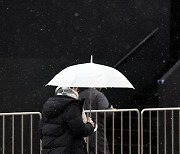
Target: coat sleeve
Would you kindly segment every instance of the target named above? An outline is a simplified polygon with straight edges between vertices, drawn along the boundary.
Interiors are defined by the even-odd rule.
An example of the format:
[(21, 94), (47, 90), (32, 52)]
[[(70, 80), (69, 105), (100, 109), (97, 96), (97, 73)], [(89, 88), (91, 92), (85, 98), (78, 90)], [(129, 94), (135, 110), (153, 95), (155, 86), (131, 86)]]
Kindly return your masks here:
[(80, 109), (80, 105), (76, 103), (72, 103), (67, 109), (67, 111), (65, 117), (65, 122), (66, 122), (68, 127), (72, 132), (74, 136), (79, 137), (86, 137), (92, 134), (92, 133), (94, 129), (94, 127), (89, 123), (84, 123), (82, 118), (82, 114)]

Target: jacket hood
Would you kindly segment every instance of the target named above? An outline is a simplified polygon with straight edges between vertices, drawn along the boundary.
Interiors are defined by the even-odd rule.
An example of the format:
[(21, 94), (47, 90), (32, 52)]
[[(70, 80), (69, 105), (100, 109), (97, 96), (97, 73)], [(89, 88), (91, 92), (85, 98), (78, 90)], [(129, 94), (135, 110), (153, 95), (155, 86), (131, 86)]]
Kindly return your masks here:
[(76, 100), (70, 97), (64, 96), (54, 96), (56, 97), (52, 97), (48, 99), (45, 103), (43, 107), (42, 114), (42, 115), (47, 117), (50, 118), (54, 117), (56, 116), (64, 110), (70, 103), (75, 102), (81, 102), (78, 100)]

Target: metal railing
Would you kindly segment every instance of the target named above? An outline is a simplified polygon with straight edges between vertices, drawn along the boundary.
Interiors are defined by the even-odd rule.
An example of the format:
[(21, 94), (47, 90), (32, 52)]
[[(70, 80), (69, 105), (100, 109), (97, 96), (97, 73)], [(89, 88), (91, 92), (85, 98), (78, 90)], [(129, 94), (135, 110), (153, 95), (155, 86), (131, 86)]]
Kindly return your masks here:
[[(143, 109), (141, 112), (141, 154), (145, 153), (144, 152), (145, 147), (146, 149), (146, 153), (152, 154), (157, 153), (157, 154), (161, 153), (168, 154), (166, 153), (176, 154), (180, 154), (180, 107), (176, 107), (178, 108), (159, 108)], [(144, 135), (147, 131), (149, 140), (146, 140), (146, 144), (144, 139)], [(167, 141), (171, 142), (172, 143), (167, 143)], [(145, 130), (145, 126), (146, 128), (148, 130)], [(154, 121), (155, 123), (152, 122)], [(154, 150), (153, 148), (154, 145)]]
[[(92, 115), (94, 113), (95, 115), (96, 123), (98, 123), (98, 113), (104, 113), (104, 118), (103, 116), (104, 122), (104, 154), (106, 154), (106, 141), (107, 127), (107, 123), (106, 121), (107, 117), (106, 115), (110, 112), (112, 113), (111, 118), (112, 122), (112, 126), (109, 128), (112, 132), (112, 141), (111, 143), (112, 147), (110, 148), (112, 153), (113, 154), (115, 154), (115, 150), (116, 152), (123, 154), (128, 152), (130, 154), (132, 153), (132, 140), (133, 137), (137, 138), (137, 142), (135, 143), (137, 146), (136, 152), (133, 152), (134, 153), (136, 153), (140, 154), (140, 113), (138, 109), (113, 109), (109, 110), (91, 110)], [(137, 127), (135, 128), (137, 134), (133, 133), (132, 135), (132, 131), (134, 131), (132, 128), (132, 115), (131, 117), (132, 112), (135, 112), (136, 114), (136, 118), (137, 122), (136, 125)], [(128, 131), (129, 140), (127, 144), (126, 142), (126, 151), (128, 148), (128, 151), (126, 152), (124, 152), (124, 145), (125, 147), (124, 139), (124, 135), (125, 131)], [(120, 140), (119, 147), (116, 145), (115, 144), (115, 138), (116, 132), (117, 131), (120, 130), (120, 134), (119, 135)], [(96, 132), (96, 136), (95, 140), (96, 146), (96, 154), (98, 154), (98, 149), (97, 145), (98, 139), (97, 130)], [(115, 129), (115, 119), (119, 118), (120, 116), (120, 123), (118, 124), (116, 124), (116, 130)], [(128, 124), (128, 128), (124, 129), (124, 125), (125, 123)], [(86, 110), (85, 112), (90, 113), (90, 110)], [(89, 145), (87, 145), (88, 153), (89, 151)], [(115, 148), (115, 146), (116, 146), (116, 150), (117, 149), (121, 149), (116, 151)], [(127, 114), (124, 116), (125, 113), (129, 113)], [(135, 135), (137, 135), (136, 136), (132, 136)]]
[[(15, 152), (15, 149), (20, 148), (19, 153), (23, 154), (26, 153), (24, 147), (25, 146), (24, 143), (26, 139), (25, 139), (24, 135), (27, 133), (26, 138), (28, 136), (30, 142), (28, 146), (29, 148), (30, 154), (33, 154), (33, 131), (34, 133), (33, 126), (33, 121), (35, 116), (39, 116), (35, 118), (38, 120), (38, 122), (41, 117), (41, 113), (39, 112), (17, 112), (15, 113), (0, 113), (0, 117), (2, 121), (2, 126), (0, 123), (2, 134), (2, 149), (2, 154), (11, 153), (13, 154), (18, 152)], [(19, 146), (15, 143), (19, 142), (15, 140), (15, 131), (18, 133), (17, 138), (21, 137), (20, 146)], [(27, 116), (29, 116), (29, 124), (27, 125), (25, 125), (25, 118), (27, 121)], [(11, 142), (11, 145), (8, 144), (7, 148), (6, 145), (6, 140), (8, 140), (8, 142)], [(29, 128), (29, 131), (27, 132), (27, 128), (25, 131), (25, 126)], [(40, 147), (38, 148), (41, 149), (41, 144), (41, 142), (39, 142)], [(40, 154), (41, 152), (41, 150), (40, 149)], [(8, 150), (8, 152), (5, 151)], [(35, 131), (37, 131), (36, 129)], [(7, 134), (6, 132), (7, 130)], [(36, 125), (37, 127), (37, 124)]]
[[(103, 130), (105, 139), (107, 136), (112, 139), (110, 139), (110, 150), (112, 154), (121, 153), (121, 154), (126, 153), (136, 153), (140, 154), (147, 153), (152, 154), (156, 153), (158, 154), (162, 153), (166, 154), (168, 153), (175, 154), (180, 153), (180, 107), (175, 108), (159, 108), (143, 109), (140, 113), (138, 109), (123, 109), (101, 110), (91, 110), (92, 116), (94, 113), (96, 123), (98, 123), (100, 117), (99, 114), (102, 113), (103, 117)], [(29, 153), (31, 154), (36, 153), (41, 153), (41, 142), (37, 135), (39, 120), (41, 117), (41, 112), (18, 112), (16, 113), (0, 113), (0, 153), (4, 154), (15, 153), (22, 153), (20, 154)], [(95, 142), (96, 148), (96, 154), (98, 153), (98, 141), (97, 130)], [(107, 115), (109, 111), (111, 114), (110, 121), (107, 120)], [(106, 153), (106, 142), (104, 139), (104, 153)], [(87, 114), (91, 111), (87, 110), (85, 111)], [(89, 146), (87, 143), (87, 148), (89, 152)], [(18, 137), (19, 141), (16, 141)]]

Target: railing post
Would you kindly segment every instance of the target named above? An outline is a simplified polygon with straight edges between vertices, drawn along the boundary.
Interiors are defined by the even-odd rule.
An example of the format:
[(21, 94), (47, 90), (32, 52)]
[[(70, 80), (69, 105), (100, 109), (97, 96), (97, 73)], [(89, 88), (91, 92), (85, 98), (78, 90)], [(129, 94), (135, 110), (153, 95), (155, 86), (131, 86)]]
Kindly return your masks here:
[(14, 154), (14, 115), (12, 115), (12, 154)]
[(157, 154), (159, 154), (159, 111), (157, 111)]
[(121, 154), (123, 154), (123, 112), (121, 112)]
[(174, 113), (175, 112), (171, 111), (172, 115), (171, 114), (172, 127), (171, 126), (172, 132), (171, 131), (172, 134), (172, 154), (174, 154)]
[(164, 153), (166, 154), (166, 148), (167, 150), (166, 145), (166, 134), (167, 136), (166, 131), (167, 133), (166, 129), (167, 131), (166, 126), (166, 109), (164, 112)]
[(3, 127), (2, 134), (3, 132), (2, 139), (2, 150), (3, 154), (5, 154), (5, 116), (1, 117), (3, 118), (2, 124), (3, 122)]
[(112, 154), (114, 154), (114, 134), (115, 136), (114, 131), (114, 111), (112, 115), (113, 116), (112, 119)]
[(152, 153), (151, 148), (152, 146), (151, 141), (152, 143), (151, 138), (152, 138), (151, 133), (152, 135), (151, 128), (151, 111), (149, 111), (149, 154), (150, 154)]
[(33, 115), (30, 115), (30, 153), (33, 154), (33, 141), (32, 143), (33, 137)]
[(129, 154), (131, 154), (131, 110), (129, 113)]
[(142, 111), (141, 114), (141, 154), (143, 154), (143, 144), (144, 146), (143, 141), (143, 112), (145, 111)]

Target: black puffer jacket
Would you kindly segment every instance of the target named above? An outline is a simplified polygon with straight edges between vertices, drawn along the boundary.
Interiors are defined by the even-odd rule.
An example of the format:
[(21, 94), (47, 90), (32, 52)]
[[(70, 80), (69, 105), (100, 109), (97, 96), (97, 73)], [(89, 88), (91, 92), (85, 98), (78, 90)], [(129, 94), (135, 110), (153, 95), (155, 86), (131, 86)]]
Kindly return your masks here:
[(42, 119), (40, 121), (40, 131), (42, 142), (42, 154), (84, 154), (84, 141), (83, 137), (89, 136), (93, 131), (93, 126), (89, 123), (85, 124), (82, 120), (82, 107), (83, 103), (81, 101), (65, 96), (54, 96), (56, 97), (49, 98), (45, 103), (43, 107), (42, 115)]

